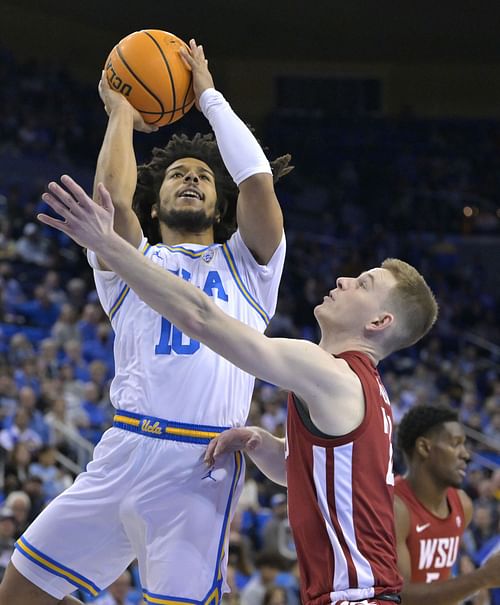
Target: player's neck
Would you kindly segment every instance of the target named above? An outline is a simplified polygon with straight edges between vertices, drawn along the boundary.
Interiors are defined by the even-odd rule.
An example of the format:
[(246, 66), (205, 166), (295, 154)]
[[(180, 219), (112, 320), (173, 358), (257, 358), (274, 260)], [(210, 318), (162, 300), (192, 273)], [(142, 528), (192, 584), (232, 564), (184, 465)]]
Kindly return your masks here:
[(448, 487), (439, 483), (428, 473), (421, 468), (411, 469), (406, 478), (413, 492), (417, 498), (427, 510), (439, 517), (444, 518), (448, 517), (449, 511), (447, 496), (447, 491)]
[(208, 246), (214, 243), (214, 236), (212, 228), (197, 233), (190, 231), (184, 231), (177, 229), (173, 229), (162, 223), (160, 227), (161, 233), (161, 237), (162, 243), (171, 246), (186, 243), (205, 245)]
[(330, 354), (335, 355), (349, 351), (355, 351), (363, 353), (368, 356), (375, 366), (377, 365), (381, 358), (377, 351), (365, 341), (357, 338), (340, 338), (334, 334), (322, 334), (319, 346)]

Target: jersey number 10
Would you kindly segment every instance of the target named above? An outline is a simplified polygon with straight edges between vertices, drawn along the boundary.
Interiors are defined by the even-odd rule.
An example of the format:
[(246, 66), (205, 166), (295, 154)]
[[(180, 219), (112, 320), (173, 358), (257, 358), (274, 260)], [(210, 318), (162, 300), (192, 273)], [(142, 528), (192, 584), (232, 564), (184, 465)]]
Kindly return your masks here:
[(169, 355), (173, 352), (179, 355), (193, 355), (200, 347), (200, 342), (191, 338), (187, 342), (183, 343), (183, 336), (185, 339), (185, 335), (174, 325), (173, 327), (170, 321), (163, 317), (162, 316), (161, 327), (161, 333), (159, 342), (155, 347), (155, 355)]

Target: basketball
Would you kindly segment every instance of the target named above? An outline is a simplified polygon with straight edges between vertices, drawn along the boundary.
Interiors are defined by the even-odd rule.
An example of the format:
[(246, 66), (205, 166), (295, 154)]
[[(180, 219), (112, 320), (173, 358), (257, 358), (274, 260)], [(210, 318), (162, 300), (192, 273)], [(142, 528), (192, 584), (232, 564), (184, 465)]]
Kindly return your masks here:
[(149, 29), (135, 32), (122, 39), (112, 50), (106, 61), (105, 68), (108, 81), (112, 89), (124, 95), (135, 109), (139, 111), (146, 123), (161, 126), (173, 123), (183, 117), (194, 104), (194, 95), (191, 72), (182, 59), (179, 53), (179, 48), (187, 45), (180, 38), (166, 31)]

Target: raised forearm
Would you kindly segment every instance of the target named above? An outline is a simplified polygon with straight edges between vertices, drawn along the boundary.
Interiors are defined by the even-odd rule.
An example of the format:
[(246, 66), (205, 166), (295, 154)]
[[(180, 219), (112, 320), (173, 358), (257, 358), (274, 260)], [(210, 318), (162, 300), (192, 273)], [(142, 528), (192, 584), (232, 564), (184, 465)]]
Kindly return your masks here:
[(251, 427), (260, 436), (259, 444), (253, 449), (247, 452), (248, 455), (261, 472), (274, 482), (283, 486), (287, 486), (286, 474), (285, 451), (285, 439), (277, 437), (259, 427)]
[(110, 193), (116, 208), (122, 205), (131, 208), (133, 196), (135, 191), (137, 180), (137, 171), (136, 160), (133, 147), (133, 109), (124, 104), (114, 108), (110, 115), (105, 135), (98, 158), (94, 183), (94, 199), (99, 202), (98, 196), (95, 189), (98, 183), (103, 183)]
[(482, 589), (488, 584), (482, 569), (477, 569), (469, 574), (441, 582), (435, 582), (420, 584), (409, 583), (404, 585), (402, 592), (402, 605), (422, 605), (422, 603), (439, 603), (439, 605), (455, 605), (459, 603), (469, 596)]

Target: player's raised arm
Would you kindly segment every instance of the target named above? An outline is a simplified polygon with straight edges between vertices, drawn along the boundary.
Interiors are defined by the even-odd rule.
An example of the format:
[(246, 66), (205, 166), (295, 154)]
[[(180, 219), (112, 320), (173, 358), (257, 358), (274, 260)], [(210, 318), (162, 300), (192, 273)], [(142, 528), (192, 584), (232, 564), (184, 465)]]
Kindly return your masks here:
[[(267, 264), (278, 246), (283, 236), (283, 218), (280, 206), (275, 194), (271, 166), (260, 145), (248, 128), (232, 109), (221, 93), (215, 89), (202, 46), (191, 40), (189, 52), (182, 48), (180, 52), (193, 71), (193, 83), (197, 105), (209, 121), (215, 134), (219, 150), (227, 169), (239, 189), (237, 209), (237, 221), (240, 232), (245, 243), (260, 264)], [(274, 163), (278, 171), (284, 168), (286, 174), (289, 157), (285, 156)]]
[(104, 71), (99, 84), (99, 92), (109, 118), (105, 135), (98, 158), (95, 176), (93, 197), (96, 202), (100, 204), (100, 196), (97, 190), (97, 183), (102, 182), (111, 194), (115, 208), (114, 225), (116, 232), (134, 246), (139, 246), (141, 239), (141, 229), (139, 221), (135, 213), (132, 209), (132, 203), (137, 181), (137, 167), (133, 144), (133, 134), (134, 128), (147, 133), (158, 129), (146, 124), (140, 115), (124, 97), (110, 88)]

